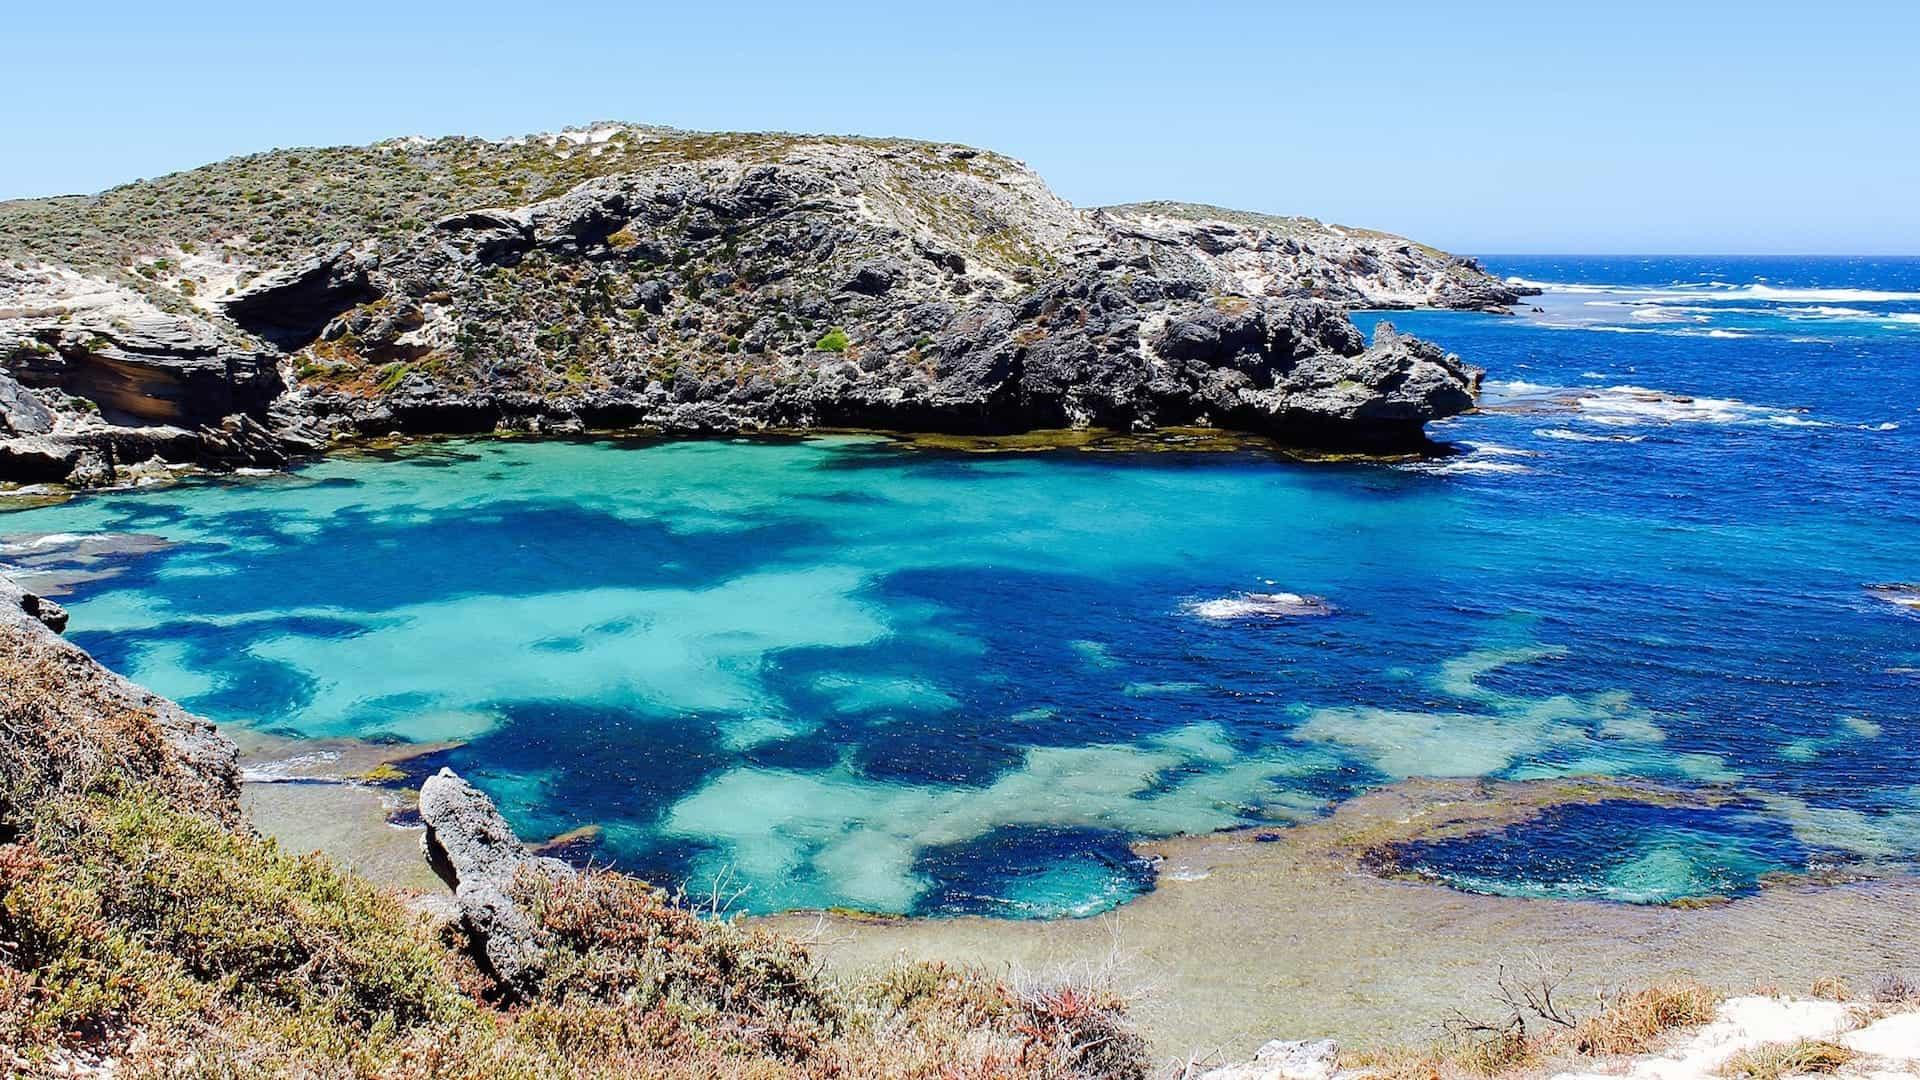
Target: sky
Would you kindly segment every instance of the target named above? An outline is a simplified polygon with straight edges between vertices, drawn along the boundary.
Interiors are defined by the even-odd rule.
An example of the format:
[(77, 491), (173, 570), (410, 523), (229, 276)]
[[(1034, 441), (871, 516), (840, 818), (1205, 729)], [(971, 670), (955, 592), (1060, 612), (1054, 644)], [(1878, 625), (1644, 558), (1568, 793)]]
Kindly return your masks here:
[(402, 134), (506, 136), (612, 119), (721, 130), (776, 130), (906, 136), (983, 145), (1025, 160), (1079, 206), (1167, 197), (1387, 229), (1456, 251), (1479, 253), (1920, 253), (1920, 2), (1663, 0), (1542, 4), (1329, 0), (1319, 3), (891, 3), (459, 3), (342, 0), (321, 4), (0, 0), (0, 54), (9, 94), (0, 116), (0, 198), (86, 192), (265, 148), (366, 142)]

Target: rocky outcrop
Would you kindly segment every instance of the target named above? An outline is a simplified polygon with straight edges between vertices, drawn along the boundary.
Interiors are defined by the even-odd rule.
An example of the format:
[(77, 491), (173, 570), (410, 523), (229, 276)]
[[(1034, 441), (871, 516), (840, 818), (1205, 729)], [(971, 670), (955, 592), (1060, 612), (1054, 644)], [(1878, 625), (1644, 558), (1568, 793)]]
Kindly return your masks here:
[[(380, 299), (329, 322), (310, 351), (317, 374), (302, 389), (309, 407), (337, 429), (359, 433), (636, 426), (691, 432), (832, 426), (992, 434), (1061, 427), (1221, 426), (1314, 446), (1416, 446), (1422, 423), (1472, 406), (1476, 374), (1438, 350), (1388, 332), (1369, 346), (1336, 303), (1313, 298), (1281, 278), (1231, 274), (1192, 242), (1115, 228), (1112, 214), (1074, 211), (1010, 161), (952, 158), (922, 147), (910, 153), (832, 144), (789, 151), (775, 161), (724, 159), (604, 177), (532, 206), (474, 211), (441, 220), (431, 233), (364, 266)], [(948, 221), (941, 207), (972, 206), (972, 220)]]
[(1331, 301), (1346, 307), (1383, 309), (1434, 308), (1499, 311), (1540, 290), (1511, 284), (1486, 273), (1475, 260), (1452, 255), (1389, 233), (1322, 223), (1311, 218), (1274, 216), (1178, 202), (1153, 202), (1103, 208), (1095, 216), (1122, 235), (1197, 253), (1220, 276), (1256, 293), (1274, 290)]
[[(590, 139), (409, 141), (340, 152), (324, 176), (281, 192), (270, 222), (230, 202), (141, 215), (142, 244), (100, 264), (111, 244), (73, 225), (95, 207), (17, 202), (5, 207), (13, 262), (0, 277), (0, 439), (0, 462), (0, 479), (109, 483), (140, 454), (213, 465), (275, 465), (342, 435), (633, 428), (689, 433), (842, 426), (1000, 435), (1041, 428), (1209, 426), (1250, 431), (1299, 445), (1399, 449), (1420, 445), (1422, 424), (1472, 407), (1478, 374), (1435, 348), (1389, 332), (1365, 342), (1344, 315), (1353, 306), (1499, 307), (1519, 295), (1471, 263), (1387, 234), (1173, 203), (1083, 211), (1065, 203), (1019, 162), (969, 148), (895, 140), (695, 133), (606, 124)], [(294, 221), (313, 247), (259, 247)], [(402, 157), (411, 187), (377, 195)], [(155, 187), (155, 201), (188, 182), (176, 176)], [(111, 432), (168, 428), (162, 439)], [(79, 267), (59, 265), (77, 251), (96, 261)]]
[(1197, 1080), (1330, 1080), (1338, 1074), (1338, 1044), (1330, 1039), (1314, 1040), (1273, 1040), (1261, 1046), (1251, 1061), (1213, 1069), (1201, 1074)]
[(6, 374), (0, 374), (0, 436), (42, 435), (52, 431), (54, 424), (54, 414), (36, 397), (16, 380)]
[(126, 468), (148, 462), (281, 466), (301, 447), (297, 427), (284, 438), (268, 428), (284, 389), (278, 351), (199, 314), (165, 311), (137, 293), (56, 269), (0, 267), (0, 297), (33, 303), (0, 310), (0, 481), (61, 482), (83, 488), (115, 483)]
[(112, 761), (185, 797), (197, 810), (228, 821), (237, 821), (239, 773), (235, 746), (206, 720), (104, 668), (82, 650), (59, 636), (69, 621), (62, 606), (26, 591), (0, 574), (0, 809), (16, 793), (51, 784), (83, 784), (86, 774)]
[(367, 274), (347, 248), (337, 249), (269, 273), (235, 294), (217, 302), (226, 315), (243, 329), (283, 349), (293, 350), (312, 342), (327, 323), (344, 311), (378, 298), (369, 286)]
[(524, 874), (571, 876), (574, 872), (564, 861), (535, 855), (522, 844), (490, 798), (445, 767), (421, 786), (420, 813), (428, 828), (422, 840), (430, 863), (454, 891), (463, 924), (475, 943), (477, 956), (502, 986), (510, 990), (531, 985), (544, 969), (544, 953), (538, 929), (513, 898), (514, 882)]

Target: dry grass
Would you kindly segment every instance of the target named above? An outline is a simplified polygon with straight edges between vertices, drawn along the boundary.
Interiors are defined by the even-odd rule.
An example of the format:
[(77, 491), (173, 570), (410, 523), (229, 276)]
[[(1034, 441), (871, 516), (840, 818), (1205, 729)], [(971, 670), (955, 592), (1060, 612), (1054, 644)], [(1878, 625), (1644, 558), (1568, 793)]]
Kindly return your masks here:
[(1636, 991), (1612, 996), (1601, 1011), (1580, 1021), (1572, 1030), (1571, 1043), (1577, 1052), (1589, 1055), (1635, 1054), (1647, 1052), (1660, 1037), (1674, 1030), (1701, 1025), (1712, 1021), (1722, 995), (1693, 980), (1676, 980)]
[(1811, 991), (1814, 997), (1823, 1000), (1843, 1003), (1855, 1000), (1855, 995), (1849, 984), (1843, 979), (1828, 976), (1816, 979), (1812, 984)]
[(1804, 1040), (1790, 1044), (1782, 1043), (1768, 1044), (1741, 1052), (1729, 1060), (1720, 1071), (1722, 1076), (1752, 1080), (1780, 1080), (1784, 1077), (1813, 1074), (1832, 1074), (1858, 1056), (1855, 1051), (1834, 1043), (1815, 1040)]
[(122, 1076), (474, 1077), (1015, 1078), (1145, 1080), (1146, 1047), (1127, 1022), (1126, 1001), (1098, 978), (1014, 985), (975, 970), (906, 963), (874, 979), (846, 984), (825, 974), (800, 943), (690, 910), (641, 882), (608, 872), (524, 883), (520, 899), (542, 933), (549, 963), (539, 983), (508, 1002), (473, 963), (463, 930), (434, 925), (390, 895), (317, 856), (292, 857), (240, 826), (231, 791), (196, 781), (172, 754), (156, 703), (127, 696), (83, 655), (33, 630), (0, 623), (0, 1075), (57, 1075), (107, 1062)]
[(1382, 1080), (1466, 1080), (1478, 1077), (1501, 1077), (1538, 1072), (1555, 1061), (1575, 1056), (1586, 1058), (1645, 1053), (1665, 1034), (1711, 1022), (1722, 997), (1700, 983), (1681, 979), (1607, 997), (1598, 1011), (1582, 1016), (1568, 1010), (1558, 998), (1558, 978), (1550, 973), (1525, 979), (1502, 975), (1496, 997), (1509, 1010), (1503, 1018), (1491, 1021), (1460, 1015), (1447, 1024), (1444, 1037), (1428, 1047), (1349, 1052), (1340, 1058), (1342, 1068), (1366, 1070)]

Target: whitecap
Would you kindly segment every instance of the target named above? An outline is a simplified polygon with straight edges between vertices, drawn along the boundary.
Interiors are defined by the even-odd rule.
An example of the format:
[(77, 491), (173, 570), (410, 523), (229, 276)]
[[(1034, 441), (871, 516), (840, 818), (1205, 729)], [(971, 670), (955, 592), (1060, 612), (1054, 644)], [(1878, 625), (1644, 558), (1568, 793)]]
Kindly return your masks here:
[(1421, 462), (1398, 466), (1404, 470), (1439, 475), (1458, 475), (1528, 474), (1536, 471), (1529, 466), (1513, 462), (1475, 460), (1470, 458), (1456, 458), (1438, 462)]
[(1825, 422), (1808, 419), (1796, 411), (1748, 403), (1737, 399), (1674, 394), (1646, 387), (1625, 384), (1598, 388), (1568, 388), (1530, 395), (1525, 402), (1530, 409), (1561, 408), (1595, 424), (1618, 427), (1696, 423), (1721, 425), (1736, 424), (1769, 424), (1787, 426), (1828, 426)]
[(66, 533), (49, 533), (38, 535), (30, 535), (8, 538), (0, 538), (0, 554), (16, 556), (49, 549), (65, 547), (79, 543), (86, 538), (78, 534)]
[(1896, 606), (1912, 610), (1920, 610), (1920, 584), (1895, 583), (1870, 585), (1866, 588), (1874, 597)]
[(1675, 282), (1665, 286), (1632, 285), (1621, 283), (1555, 283), (1509, 277), (1510, 284), (1541, 289), (1545, 292), (1575, 295), (1616, 295), (1652, 301), (1665, 300), (1718, 304), (1743, 301), (1758, 301), (1777, 304), (1840, 305), (1863, 303), (1891, 303), (1920, 301), (1920, 292), (1840, 287), (1781, 287), (1758, 281), (1742, 284), (1719, 281), (1703, 282)]
[(1637, 443), (1644, 440), (1645, 435), (1611, 434), (1593, 434), (1578, 432), (1567, 429), (1534, 429), (1533, 434), (1538, 437), (1573, 442), (1590, 442), (1601, 443), (1606, 442)]
[(1188, 614), (1212, 621), (1226, 621), (1248, 618), (1277, 618), (1327, 615), (1335, 609), (1324, 598), (1288, 592), (1255, 593), (1249, 592), (1230, 597), (1190, 602), (1183, 608)]

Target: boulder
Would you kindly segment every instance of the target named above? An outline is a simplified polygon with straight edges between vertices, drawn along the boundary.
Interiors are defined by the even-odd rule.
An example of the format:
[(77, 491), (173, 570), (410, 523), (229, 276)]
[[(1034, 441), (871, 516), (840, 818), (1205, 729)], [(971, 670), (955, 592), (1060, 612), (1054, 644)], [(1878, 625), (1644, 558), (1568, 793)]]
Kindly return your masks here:
[(0, 480), (28, 483), (70, 483), (78, 487), (94, 487), (112, 483), (113, 467), (101, 451), (69, 438), (46, 436), (27, 436), (0, 440)]
[(544, 949), (538, 927), (513, 899), (513, 886), (522, 873), (571, 877), (573, 869), (560, 860), (534, 855), (518, 838), (490, 798), (446, 767), (422, 784), (419, 811), (428, 828), (422, 840), (429, 863), (454, 890), (464, 926), (474, 941), (476, 956), (509, 994), (528, 988), (544, 970)]
[(1338, 1044), (1330, 1039), (1314, 1040), (1274, 1040), (1263, 1045), (1250, 1062), (1213, 1069), (1201, 1075), (1199, 1080), (1331, 1080), (1337, 1073)]
[(4, 372), (0, 372), (0, 434), (23, 435), (46, 434), (54, 428), (53, 413), (27, 389)]

